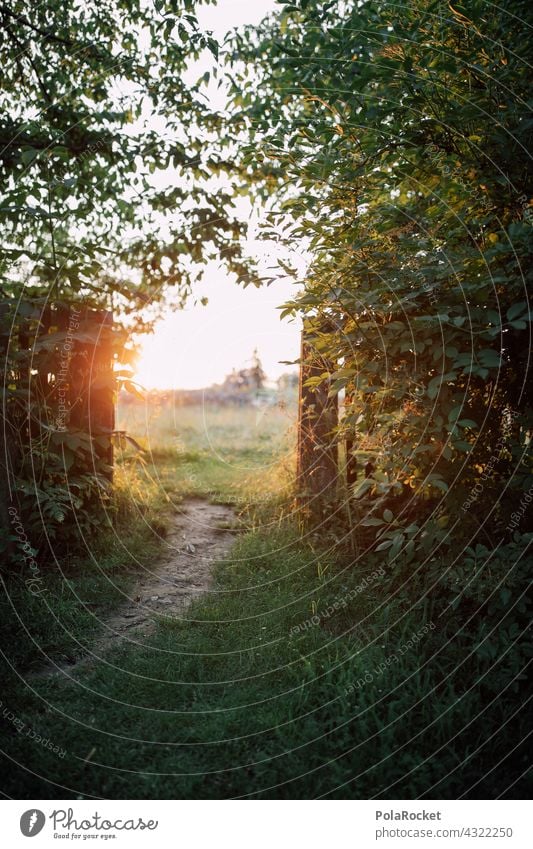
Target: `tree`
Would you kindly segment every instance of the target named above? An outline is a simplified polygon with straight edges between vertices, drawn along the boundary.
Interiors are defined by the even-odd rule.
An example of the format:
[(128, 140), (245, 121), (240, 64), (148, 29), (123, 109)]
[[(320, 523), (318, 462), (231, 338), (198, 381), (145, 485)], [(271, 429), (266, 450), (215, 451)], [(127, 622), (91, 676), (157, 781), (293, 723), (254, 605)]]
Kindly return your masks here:
[[(233, 167), (223, 148), (231, 143), (231, 133), (220, 134), (221, 117), (206, 106), (202, 93), (208, 74), (195, 84), (186, 83), (185, 71), (205, 51), (218, 54), (217, 42), (199, 29), (193, 0), (115, 0), (77, 4), (49, 0), (36, 4), (17, 0), (0, 4), (0, 55), (3, 71), (0, 93), (0, 176), (3, 186), (0, 217), (2, 227), (0, 329), (3, 358), (3, 408), (2, 469), (32, 539), (51, 538), (61, 528), (61, 540), (78, 535), (74, 512), (82, 524), (95, 522), (97, 502), (109, 499), (98, 439), (109, 442), (110, 432), (93, 439), (82, 421), (58, 429), (60, 382), (58, 376), (65, 367), (70, 385), (79, 379), (75, 366), (96, 344), (106, 346), (115, 360), (127, 365), (130, 358), (117, 317), (126, 318), (131, 329), (145, 326), (141, 307), (158, 301), (169, 287), (175, 286), (177, 304), (187, 296), (208, 258), (219, 258), (245, 282), (249, 279), (247, 264), (240, 257), (239, 238), (246, 228), (232, 213), (233, 200), (217, 177)], [(110, 328), (106, 315), (91, 339), (82, 323), (69, 321), (70, 310), (111, 310), (115, 310), (115, 328)], [(91, 381), (108, 382), (100, 391), (113, 392), (116, 377), (132, 389), (128, 374), (92, 376)], [(64, 356), (74, 335), (78, 360)]]
[(223, 387), (233, 392), (248, 395), (252, 392), (256, 392), (262, 389), (267, 376), (264, 371), (256, 348), (251, 359), (251, 367), (237, 370), (233, 369), (232, 373), (226, 376)]
[[(67, 4), (51, 0), (36, 5), (20, 2), (0, 5), (3, 34), (0, 49), (3, 67), (0, 172), (5, 189), (1, 213), (4, 237), (4, 270), (16, 286), (24, 279), (41, 286), (46, 283), (55, 298), (76, 296), (100, 303), (113, 291), (123, 295), (122, 305), (134, 307), (161, 296), (162, 286), (179, 285), (181, 296), (201, 273), (202, 260), (221, 254), (232, 270), (245, 274), (245, 267), (239, 263), (237, 241), (244, 225), (229, 216), (233, 203), (227, 192), (208, 190), (205, 180), (228, 166), (208, 142), (220, 125), (220, 117), (207, 108), (201, 94), (202, 80), (191, 86), (184, 81), (184, 70), (205, 50), (218, 53), (216, 41), (200, 32), (191, 0), (142, 3), (120, 0), (104, 4)], [(163, 174), (167, 168), (174, 168), (171, 178)]]
[[(255, 191), (263, 198), (273, 193), (268, 236), (308, 245), (313, 256), (302, 295), (286, 306), (286, 311), (329, 322), (332, 332), (316, 331), (317, 352), (338, 364), (331, 391), (346, 390), (348, 401), (338, 435), (352, 439), (357, 451), (372, 459), (372, 474), (357, 481), (354, 494), (371, 498), (372, 517), (392, 560), (402, 550), (415, 551), (405, 527), (421, 530), (416, 521), (432, 515), (442, 524), (451, 513), (476, 532), (480, 521), (475, 510), (461, 513), (461, 506), (481, 479), (492, 527), (505, 531), (510, 511), (533, 481), (529, 433), (533, 424), (531, 384), (527, 382), (532, 271), (527, 259), (533, 245), (530, 200), (532, 122), (527, 104), (529, 43), (524, 37), (524, 22), (531, 22), (530, 4), (503, 2), (495, 9), (479, 1), (451, 6), (414, 1), (399, 14), (397, 5), (367, 1), (356, 4), (302, 0), (286, 4), (257, 31), (237, 36), (228, 59), (234, 73), (234, 106), (251, 139), (247, 162), (266, 161), (264, 180)], [(285, 227), (279, 228), (281, 206)]]

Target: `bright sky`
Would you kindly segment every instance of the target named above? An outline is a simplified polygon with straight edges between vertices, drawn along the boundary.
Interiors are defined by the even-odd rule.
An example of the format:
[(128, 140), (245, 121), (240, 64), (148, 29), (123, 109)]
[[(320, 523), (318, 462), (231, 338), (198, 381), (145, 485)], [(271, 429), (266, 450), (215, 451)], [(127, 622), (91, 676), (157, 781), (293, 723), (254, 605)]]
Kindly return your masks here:
[(200, 388), (219, 382), (233, 369), (247, 366), (256, 347), (269, 379), (275, 379), (284, 372), (295, 369), (280, 364), (279, 360), (295, 360), (299, 355), (299, 333), (296, 324), (279, 320), (279, 305), (292, 291), (286, 283), (262, 289), (248, 288), (244, 290), (212, 268), (197, 289), (198, 296), (206, 295), (210, 298), (207, 306), (191, 306), (177, 312), (168, 314), (156, 327), (156, 332), (145, 340), (136, 378), (145, 388)]
[[(247, 366), (256, 347), (269, 379), (275, 380), (281, 373), (295, 369), (279, 363), (296, 359), (299, 355), (299, 326), (295, 323), (279, 319), (279, 305), (294, 296), (294, 286), (287, 280), (281, 280), (269, 287), (244, 289), (225, 276), (215, 265), (208, 267), (203, 283), (195, 290), (196, 298), (207, 296), (208, 306), (191, 305), (178, 312), (169, 311), (157, 325), (155, 332), (144, 340), (135, 379), (145, 388), (201, 388), (221, 381), (233, 369)], [(219, 0), (218, 6), (198, 7), (198, 17), (203, 28), (212, 30), (220, 40), (229, 29), (236, 26), (258, 23), (266, 13), (276, 8), (274, 0)], [(265, 256), (265, 246), (261, 243), (251, 243), (265, 266), (273, 264)], [(305, 266), (305, 257), (296, 264)]]
[(201, 5), (197, 7), (196, 12), (200, 24), (203, 28), (212, 30), (216, 37), (221, 38), (229, 30), (235, 27), (248, 24), (258, 24), (267, 13), (279, 7), (274, 0), (218, 0), (217, 6), (207, 6)]

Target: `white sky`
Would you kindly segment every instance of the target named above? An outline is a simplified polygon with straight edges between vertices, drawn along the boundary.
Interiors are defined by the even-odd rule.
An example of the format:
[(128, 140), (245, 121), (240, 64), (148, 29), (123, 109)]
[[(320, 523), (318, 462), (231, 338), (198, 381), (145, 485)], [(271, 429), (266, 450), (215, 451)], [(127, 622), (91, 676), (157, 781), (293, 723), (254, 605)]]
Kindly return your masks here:
[[(242, 289), (214, 265), (208, 268), (203, 282), (195, 290), (196, 297), (208, 296), (208, 306), (191, 305), (178, 312), (169, 311), (156, 326), (155, 333), (144, 339), (135, 379), (146, 388), (199, 388), (221, 381), (232, 369), (246, 367), (256, 347), (268, 377), (275, 380), (283, 372), (295, 369), (279, 363), (284, 360), (295, 360), (299, 355), (299, 327), (295, 322), (280, 321), (278, 307), (294, 295), (294, 286), (287, 280), (280, 280), (269, 287)], [(273, 0), (219, 0), (218, 6), (198, 7), (198, 17), (203, 28), (212, 30), (220, 40), (229, 29), (236, 26), (258, 23), (265, 14), (277, 7)], [(252, 243), (253, 248), (262, 259), (268, 248), (261, 243)], [(306, 259), (302, 256), (298, 264), (303, 272)]]
[(229, 30), (235, 27), (248, 24), (257, 24), (269, 12), (280, 7), (272, 0), (218, 0), (217, 6), (197, 6), (196, 13), (200, 24), (203, 28), (212, 30), (219, 39)]

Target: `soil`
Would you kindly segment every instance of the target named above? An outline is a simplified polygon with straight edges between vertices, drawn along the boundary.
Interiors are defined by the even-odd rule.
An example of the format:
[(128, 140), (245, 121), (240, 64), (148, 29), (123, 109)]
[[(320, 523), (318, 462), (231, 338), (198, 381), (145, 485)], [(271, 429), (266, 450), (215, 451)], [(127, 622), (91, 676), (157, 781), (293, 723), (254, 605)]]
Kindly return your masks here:
[(133, 587), (126, 602), (112, 614), (101, 619), (105, 632), (95, 642), (89, 655), (71, 662), (53, 664), (39, 671), (38, 675), (48, 675), (69, 670), (97, 661), (103, 652), (124, 640), (142, 644), (142, 638), (154, 632), (157, 620), (164, 616), (179, 618), (183, 616), (191, 602), (209, 589), (214, 562), (223, 558), (233, 543), (235, 536), (235, 513), (231, 507), (199, 499), (186, 499), (176, 510), (171, 527), (165, 539), (165, 553), (151, 566), (145, 566), (142, 574)]

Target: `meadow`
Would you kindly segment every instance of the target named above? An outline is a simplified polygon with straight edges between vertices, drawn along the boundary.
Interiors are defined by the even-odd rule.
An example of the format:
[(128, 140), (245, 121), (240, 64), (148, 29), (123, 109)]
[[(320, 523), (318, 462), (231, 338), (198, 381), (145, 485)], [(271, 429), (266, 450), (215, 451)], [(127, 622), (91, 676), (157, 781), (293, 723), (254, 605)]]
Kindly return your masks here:
[[(217, 4), (184, 0), (87, 4), (42, 0), (26, 15), (24, 2), (1, 4), (2, 112), (3, 244), (0, 301), (4, 425), (0, 432), (0, 626), (3, 795), (17, 799), (78, 798), (498, 799), (528, 797), (531, 624), (530, 566), (533, 541), (533, 399), (530, 376), (533, 221), (530, 100), (531, 2), (445, 4), (267, 0), (272, 12), (260, 22), (264, 2), (240, 4), (245, 18), (222, 11), (218, 34), (207, 23)], [(295, 399), (274, 399), (253, 343), (268, 349), (268, 361), (296, 362), (252, 295), (256, 288), (302, 335), (299, 377), (302, 415), (297, 434)], [(136, 396), (137, 385), (178, 381), (178, 362), (189, 382), (210, 388)], [(174, 599), (140, 591), (152, 569), (156, 588), (165, 564)], [(167, 333), (166, 317), (181, 306), (185, 332)], [(145, 345), (138, 374), (136, 343), (153, 331), (155, 346)], [(296, 392), (293, 371), (276, 384)], [(122, 618), (121, 640), (108, 624)]]
[[(518, 631), (508, 636), (498, 602), (485, 608), (474, 627), (468, 625), (477, 585), (462, 608), (450, 608), (454, 578), (433, 591), (444, 564), (434, 562), (427, 573), (404, 563), (389, 569), (378, 552), (357, 559), (342, 545), (336, 525), (306, 535), (295, 518), (289, 489), (295, 434), (286, 410), (218, 409), (136, 410), (119, 419), (146, 451), (141, 458), (133, 447), (124, 448), (118, 474), (122, 495), (113, 524), (95, 544), (96, 561), (80, 560), (66, 580), (52, 570), (45, 575), (48, 593), (40, 598), (18, 597), (18, 639), (12, 639), (3, 697), (10, 779), (5, 791), (18, 798), (317, 798), (456, 798), (519, 797), (524, 793), (526, 698), (521, 677), (525, 648)], [(215, 565), (213, 590), (196, 601), (184, 620), (161, 619), (154, 635), (115, 647), (93, 662), (60, 676), (37, 674), (35, 645), (19, 622), (31, 619), (31, 636), (54, 661), (85, 656), (99, 630), (98, 616), (117, 606), (143, 563), (154, 563), (175, 509), (184, 498), (201, 496), (233, 504), (240, 531), (228, 558)], [(514, 650), (498, 652), (498, 640), (507, 640)], [(35, 744), (35, 735), (51, 742), (51, 747)], [(60, 741), (62, 755), (52, 749)]]

